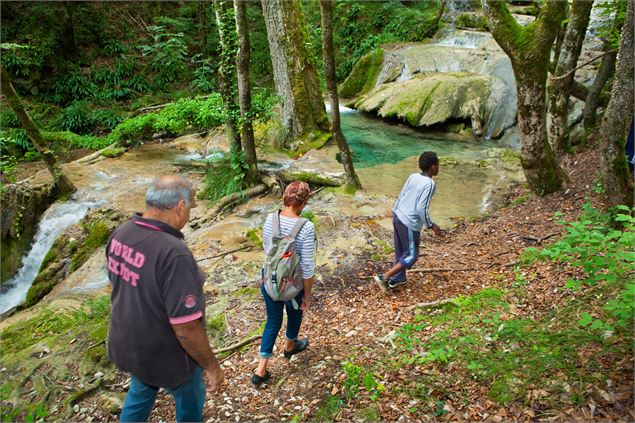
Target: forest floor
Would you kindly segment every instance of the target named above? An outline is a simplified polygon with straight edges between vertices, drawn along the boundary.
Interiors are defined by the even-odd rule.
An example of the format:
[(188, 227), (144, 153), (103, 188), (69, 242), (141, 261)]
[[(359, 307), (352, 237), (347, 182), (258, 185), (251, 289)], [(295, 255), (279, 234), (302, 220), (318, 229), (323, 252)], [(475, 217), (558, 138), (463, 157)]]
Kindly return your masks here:
[[(221, 357), (226, 379), (220, 391), (208, 394), (204, 414), (208, 421), (494, 421), (633, 421), (633, 334), (594, 334), (578, 325), (580, 309), (599, 317), (606, 302), (601, 286), (577, 291), (563, 288), (568, 277), (582, 277), (580, 269), (557, 261), (527, 261), (526, 247), (543, 247), (557, 240), (565, 231), (559, 220), (575, 220), (586, 205), (600, 202), (595, 189), (599, 159), (596, 151), (586, 151), (571, 157), (565, 168), (569, 180), (562, 191), (542, 197), (534, 196), (521, 186), (514, 189), (506, 206), (474, 221), (459, 221), (438, 238), (427, 232), (422, 233), (421, 257), (409, 275), (409, 282), (385, 294), (372, 282), (372, 275), (386, 270), (391, 258), (384, 246), (392, 243), (392, 232), (372, 219), (342, 215), (330, 230), (343, 232), (341, 224), (364, 228), (370, 248), (358, 251), (350, 249), (338, 257), (337, 265), (319, 268), (321, 280), (315, 286), (313, 304), (305, 314), (300, 336), (310, 338), (310, 348), (288, 360), (282, 357), (282, 330), (268, 368), (273, 377), (258, 389), (249, 382), (258, 360), (259, 341)], [(231, 344), (261, 331), (265, 313), (263, 300), (257, 294), (230, 299), (223, 343)], [(118, 372), (112, 382), (77, 398), (74, 421), (116, 421), (118, 416), (107, 411), (110, 398), (123, 398), (128, 377)], [(174, 403), (170, 396), (160, 393), (150, 421), (174, 421)], [(61, 418), (62, 407), (47, 418)]]
[[(409, 275), (409, 283), (385, 294), (372, 281), (371, 277), (389, 264), (371, 260), (370, 255), (353, 256), (335, 270), (322, 275), (322, 282), (316, 286), (312, 307), (305, 315), (300, 335), (310, 338), (310, 349), (287, 360), (282, 357), (280, 336), (269, 367), (273, 377), (257, 390), (249, 381), (257, 362), (258, 342), (224, 359), (226, 383), (219, 392), (209, 394), (204, 416), (213, 421), (251, 421), (255, 420), (328, 421), (373, 420), (402, 421), (523, 421), (544, 420), (565, 421), (600, 420), (635, 421), (633, 410), (633, 370), (632, 339), (615, 340), (607, 353), (595, 341), (573, 345), (573, 350), (559, 355), (525, 338), (548, 334), (556, 337), (576, 336), (575, 332), (557, 331), (558, 326), (566, 325), (559, 313), (574, 301), (587, 301), (590, 313), (604, 305), (599, 294), (586, 298), (583, 293), (563, 289), (566, 279), (580, 272), (567, 264), (540, 261), (525, 267), (517, 268), (525, 247), (540, 247), (558, 238), (564, 231), (553, 214), (560, 211), (564, 220), (576, 219), (584, 204), (599, 201), (593, 190), (598, 161), (597, 153), (589, 151), (574, 156), (565, 168), (570, 179), (563, 191), (542, 197), (531, 196), (521, 187), (513, 192), (510, 205), (474, 222), (460, 222), (440, 238), (425, 234), (422, 243), (422, 256)], [(483, 356), (501, 357), (495, 351), (502, 348), (514, 359), (496, 375), (481, 373)], [(504, 333), (505, 322), (531, 322), (533, 332), (524, 325), (516, 341), (505, 344), (496, 338), (496, 328)], [(151, 420), (174, 420), (174, 406), (171, 397), (161, 393)], [(469, 348), (482, 352), (464, 361), (449, 358), (467, 352), (460, 347), (474, 329), (491, 345), (468, 344)], [(249, 306), (242, 306), (241, 314), (245, 321), (262, 323), (265, 307), (257, 297)], [(462, 334), (434, 351), (432, 345), (443, 331)], [(425, 348), (430, 341), (428, 352), (436, 352), (439, 361), (415, 360)], [(389, 242), (392, 234), (378, 226), (370, 233)], [(422, 304), (463, 297), (462, 308), (452, 304)], [(444, 328), (431, 322), (444, 313), (451, 313)], [(232, 332), (246, 334), (250, 329), (237, 323)], [(556, 342), (548, 348), (567, 350), (567, 345)], [(492, 360), (484, 365), (496, 367)], [(448, 320), (456, 324), (447, 328)]]

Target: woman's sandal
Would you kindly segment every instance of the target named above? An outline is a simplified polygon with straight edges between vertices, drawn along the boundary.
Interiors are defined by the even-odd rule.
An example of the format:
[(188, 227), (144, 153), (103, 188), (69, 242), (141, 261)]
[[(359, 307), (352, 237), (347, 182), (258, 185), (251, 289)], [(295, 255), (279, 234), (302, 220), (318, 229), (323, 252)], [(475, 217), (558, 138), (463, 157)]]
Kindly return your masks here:
[(269, 371), (266, 371), (264, 376), (260, 376), (254, 373), (252, 376), (251, 380), (252, 384), (258, 387), (263, 383), (270, 379), (271, 375)]
[(307, 338), (305, 338), (300, 340), (296, 340), (292, 349), (288, 351), (286, 349), (284, 352), (284, 357), (290, 359), (292, 355), (299, 353), (305, 350), (308, 346), (309, 342)]

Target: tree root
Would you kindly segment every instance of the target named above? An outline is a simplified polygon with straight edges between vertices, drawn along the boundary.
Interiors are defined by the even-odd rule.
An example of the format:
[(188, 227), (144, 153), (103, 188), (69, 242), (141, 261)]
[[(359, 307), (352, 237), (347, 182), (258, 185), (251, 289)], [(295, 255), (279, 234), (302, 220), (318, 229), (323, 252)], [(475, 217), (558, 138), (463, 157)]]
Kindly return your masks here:
[(231, 351), (238, 349), (255, 341), (260, 339), (263, 335), (255, 335), (251, 337), (243, 340), (237, 343), (224, 348), (218, 349), (220, 350), (215, 350), (214, 353), (217, 354), (223, 353)]
[(69, 398), (65, 400), (66, 415), (69, 419), (73, 414), (73, 406), (79, 401), (100, 387), (102, 383), (102, 379), (99, 379), (92, 384), (84, 388), (74, 392)]
[(409, 306), (408, 309), (422, 308), (429, 307), (433, 307), (445, 304), (450, 303), (456, 300), (456, 297), (452, 297), (454, 298), (449, 298), (435, 301), (429, 302), (420, 303)]

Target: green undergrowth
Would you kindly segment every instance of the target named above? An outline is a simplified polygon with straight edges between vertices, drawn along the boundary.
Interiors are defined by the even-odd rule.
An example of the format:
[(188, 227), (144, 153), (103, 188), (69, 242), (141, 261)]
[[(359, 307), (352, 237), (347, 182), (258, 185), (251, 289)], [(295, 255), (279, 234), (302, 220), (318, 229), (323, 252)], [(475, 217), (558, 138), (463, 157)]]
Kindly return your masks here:
[(455, 298), (451, 302), (432, 307), (418, 308), (414, 320), (402, 326), (396, 333), (396, 351), (384, 359), (393, 370), (402, 369), (419, 375), (401, 389), (411, 397), (432, 406), (445, 399), (450, 391), (455, 397), (467, 396), (467, 392), (456, 392), (456, 380), (463, 378), (465, 383), (476, 384), (487, 391), (489, 399), (501, 404), (518, 403), (543, 409), (561, 409), (564, 404), (579, 405), (589, 398), (589, 384), (603, 384), (608, 377), (605, 363), (617, 361), (632, 354), (633, 314), (635, 292), (632, 275), (635, 270), (635, 254), (632, 250), (635, 222), (630, 209), (623, 207), (610, 214), (599, 211), (587, 205), (577, 222), (563, 222), (567, 234), (559, 241), (543, 249), (528, 249), (521, 255), (520, 266), (530, 266), (539, 261), (552, 260), (581, 269), (582, 276), (570, 279), (557, 290), (564, 293), (559, 303), (536, 306), (529, 303), (530, 296), (531, 272), (518, 269), (515, 279), (508, 284), (509, 288), (487, 288), (473, 295)]
[(104, 373), (104, 380), (111, 380), (114, 374), (114, 368), (107, 362), (105, 345), (110, 307), (109, 295), (86, 301), (83, 306), (73, 309), (60, 309), (44, 308), (33, 314), (4, 328), (0, 333), (1, 351), (1, 360), (6, 370), (0, 373), (0, 412), (4, 421), (34, 421), (48, 416), (54, 408), (60, 408), (60, 404), (66, 404), (67, 414), (71, 412), (73, 396), (77, 393), (71, 386), (71, 381), (75, 380), (88, 385), (98, 370)]

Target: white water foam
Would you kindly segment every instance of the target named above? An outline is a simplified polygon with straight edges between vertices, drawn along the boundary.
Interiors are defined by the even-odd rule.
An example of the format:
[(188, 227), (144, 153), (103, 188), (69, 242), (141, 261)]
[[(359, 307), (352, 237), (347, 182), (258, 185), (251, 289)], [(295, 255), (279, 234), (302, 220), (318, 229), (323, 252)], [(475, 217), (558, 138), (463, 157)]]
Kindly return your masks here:
[(104, 203), (104, 201), (91, 201), (72, 199), (62, 203), (55, 203), (45, 212), (40, 221), (31, 249), (22, 260), (22, 265), (15, 276), (3, 284), (0, 294), (0, 314), (24, 302), (27, 293), (37, 274), (45, 256), (55, 241), (69, 226), (78, 222), (85, 216), (89, 209), (96, 207)]

